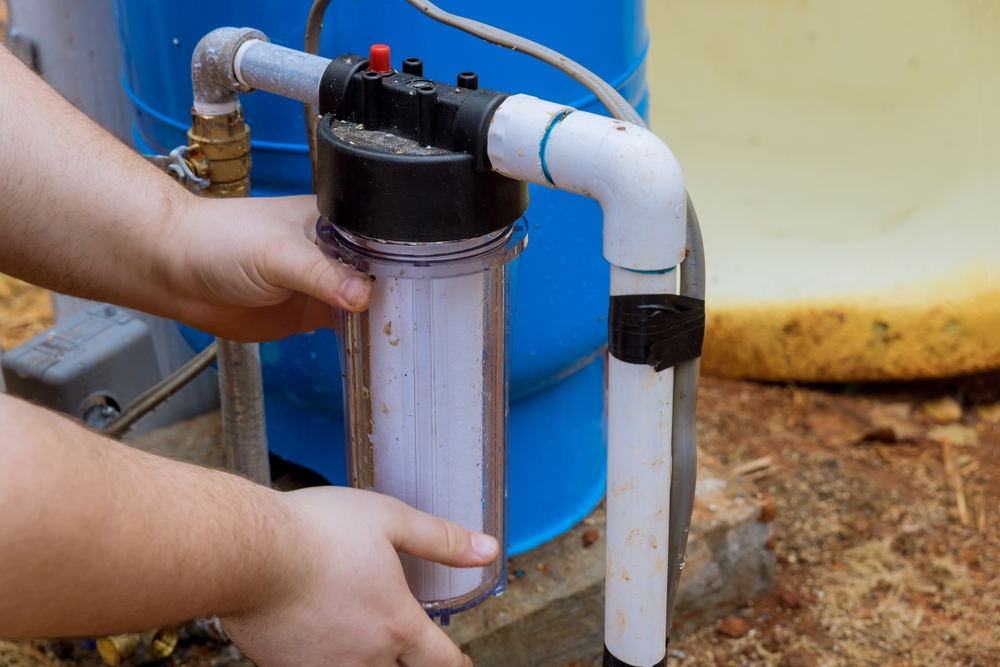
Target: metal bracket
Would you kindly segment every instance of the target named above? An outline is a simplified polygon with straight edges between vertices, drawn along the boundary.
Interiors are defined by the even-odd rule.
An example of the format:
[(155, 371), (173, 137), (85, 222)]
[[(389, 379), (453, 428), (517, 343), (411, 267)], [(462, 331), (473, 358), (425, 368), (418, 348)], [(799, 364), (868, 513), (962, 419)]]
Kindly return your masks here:
[(168, 155), (143, 155), (146, 159), (173, 178), (189, 191), (196, 194), (208, 187), (211, 183), (207, 177), (209, 164), (207, 159), (197, 147), (187, 146), (179, 146), (171, 151)]

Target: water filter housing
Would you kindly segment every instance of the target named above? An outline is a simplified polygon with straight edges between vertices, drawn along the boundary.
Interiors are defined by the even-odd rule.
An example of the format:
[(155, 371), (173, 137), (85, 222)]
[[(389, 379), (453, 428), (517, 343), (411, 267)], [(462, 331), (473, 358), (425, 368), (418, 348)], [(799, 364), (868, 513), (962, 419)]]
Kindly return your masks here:
[(506, 583), (506, 481), (510, 302), (508, 265), (526, 246), (527, 184), (492, 172), (486, 153), (486, 135), (491, 114), (507, 95), (478, 88), (474, 73), (462, 73), (456, 86), (424, 79), (419, 59), (406, 59), (403, 73), (391, 69), (381, 47), (373, 47), (371, 60), (350, 53), (335, 59), (324, 76), (319, 107), (323, 115), (317, 130), (318, 243), (329, 257), (371, 275), (374, 289), (371, 307), (363, 313), (338, 312), (344, 382), (348, 476), (353, 486), (391, 495), (419, 509), (494, 536), (502, 547), (500, 556), (487, 568), (455, 569), (403, 555), (401, 559), (411, 591), (429, 613), (447, 623), (450, 616), (504, 590)]
[[(604, 394), (608, 275), (601, 245), (601, 210), (595, 201), (530, 183), (531, 206), (527, 212), (532, 248), (509, 266), (513, 294), (509, 474), (509, 536), (511, 553), (523, 553), (564, 533), (588, 515), (604, 496), (607, 446)], [(261, 27), (274, 44), (302, 49), (305, 20), (313, 0), (218, 0), (208, 3), (191, 0), (114, 0), (122, 60), (121, 81), (131, 100), (133, 139), (139, 152), (164, 154), (185, 142), (190, 123), (191, 51), (204, 34), (222, 25)], [(503, 49), (424, 17), (401, 0), (330, 3), (318, 53), (329, 59), (346, 52), (365, 54), (374, 41), (391, 45), (396, 69), (408, 55), (422, 57), (427, 78), (455, 83), (455, 73), (475, 69), (483, 88), (530, 94), (595, 113), (607, 113), (595, 97), (567, 75), (519, 52)], [(346, 484), (339, 340), (331, 329), (261, 344), (269, 448), (276, 455), (317, 471), (333, 483)], [(526, 33), (584, 65), (609, 82), (644, 116), (649, 105), (646, 78), (649, 37), (642, 0), (578, 0), (570, 13), (559, 0), (509, 0), (502, 3), (475, 3), (459, 10), (483, 22)], [(256, 92), (241, 98), (247, 124), (252, 128), (253, 197), (312, 193), (313, 181), (300, 102)], [(181, 325), (186, 342), (199, 351), (212, 342), (212, 336)], [(554, 467), (566, 473), (552, 477)]]
[(339, 312), (345, 379), (345, 418), (349, 478), (353, 486), (391, 495), (418, 509), (451, 520), (467, 528), (492, 535), (504, 546), (498, 559), (487, 568), (456, 569), (401, 555), (410, 590), (429, 612), (447, 622), (448, 616), (503, 591), (506, 581), (506, 477), (509, 352), (509, 297), (507, 263), (524, 248), (527, 238), (523, 221), (480, 239), (438, 243), (388, 243), (347, 234), (325, 220), (320, 223), (320, 241), (328, 255), (372, 274), (375, 278), (372, 306), (362, 313)]

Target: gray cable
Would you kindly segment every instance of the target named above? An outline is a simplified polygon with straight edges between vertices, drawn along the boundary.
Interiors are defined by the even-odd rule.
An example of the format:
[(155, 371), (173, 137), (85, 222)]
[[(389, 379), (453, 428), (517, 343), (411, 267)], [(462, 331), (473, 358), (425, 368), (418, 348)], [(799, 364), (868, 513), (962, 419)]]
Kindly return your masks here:
[(101, 430), (104, 435), (114, 438), (120, 437), (137, 421), (185, 386), (215, 361), (217, 354), (217, 344), (213, 342), (203, 350), (170, 375), (140, 395)]
[[(625, 99), (611, 86), (598, 76), (578, 63), (547, 47), (514, 34), (477, 21), (452, 14), (425, 0), (405, 0), (411, 5), (432, 19), (478, 37), (490, 43), (524, 53), (550, 65), (568, 75), (583, 85), (595, 95), (614, 117), (647, 128), (645, 121)], [(314, 0), (307, 19), (304, 52), (318, 55), (323, 19), (331, 0)], [(307, 135), (315, 190), (316, 160), (316, 128), (318, 124), (318, 111), (312, 104), (305, 104), (304, 109)]]
[(595, 95), (615, 118), (633, 123), (646, 128), (646, 123), (630, 104), (611, 86), (598, 76), (578, 63), (551, 49), (535, 42), (483, 23), (446, 12), (427, 0), (406, 0), (409, 4), (435, 20), (485, 40), (490, 43), (524, 53), (550, 65), (568, 75), (583, 85)]

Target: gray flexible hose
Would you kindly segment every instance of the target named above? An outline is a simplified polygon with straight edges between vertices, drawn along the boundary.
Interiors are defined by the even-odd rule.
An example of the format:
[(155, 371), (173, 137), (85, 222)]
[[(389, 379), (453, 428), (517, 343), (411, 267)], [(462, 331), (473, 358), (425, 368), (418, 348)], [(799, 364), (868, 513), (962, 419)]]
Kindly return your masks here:
[[(672, 425), (672, 461), (668, 553), (668, 597), (667, 620), (668, 642), (681, 571), (685, 558), (695, 497), (697, 470), (696, 423), (697, 396), (700, 373), (700, 357), (677, 365), (674, 372), (674, 409)], [(687, 201), (687, 246), (691, 249), (681, 264), (680, 291), (682, 295), (705, 300), (705, 272), (703, 243), (699, 222), (689, 195)]]
[[(314, 55), (318, 55), (324, 17), (331, 0), (315, 0), (308, 15), (305, 34), (304, 52)], [(307, 102), (304, 106), (305, 122), (310, 158), (313, 183), (313, 192), (316, 192), (317, 164), (316, 134), (318, 122), (318, 108)]]
[[(687, 545), (695, 492), (697, 465), (695, 421), (700, 370), (700, 358), (676, 365), (674, 384), (674, 409), (672, 435), (672, 464), (668, 556), (668, 595), (667, 628), (668, 634), (672, 622), (676, 593)], [(486, 24), (446, 12), (427, 0), (405, 0), (411, 5), (433, 19), (494, 44), (527, 54), (558, 69), (582, 84), (601, 101), (613, 117), (646, 128), (645, 121), (614, 87), (578, 63), (540, 44)], [(704, 250), (699, 222), (692, 201), (687, 197), (687, 236), (689, 252), (681, 264), (680, 294), (704, 300), (705, 293)], [(331, 0), (315, 0), (307, 22), (306, 52), (317, 54), (323, 14)], [(307, 105), (307, 131), (315, 175), (315, 143), (316, 111)]]

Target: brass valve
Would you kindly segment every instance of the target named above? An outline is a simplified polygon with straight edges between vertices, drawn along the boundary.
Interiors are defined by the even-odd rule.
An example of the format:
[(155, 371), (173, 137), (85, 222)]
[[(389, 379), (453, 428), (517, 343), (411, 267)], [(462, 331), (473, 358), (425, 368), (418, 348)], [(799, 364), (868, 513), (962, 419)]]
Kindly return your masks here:
[(192, 109), (192, 127), (187, 133), (190, 146), (197, 149), (203, 157), (207, 159), (207, 176), (211, 184), (199, 193), (203, 196), (214, 197), (239, 197), (250, 196), (250, 186), (249, 177), (251, 165), (250, 144), (250, 130), (244, 121), (241, 107), (234, 111), (221, 115), (206, 115), (197, 113)]

